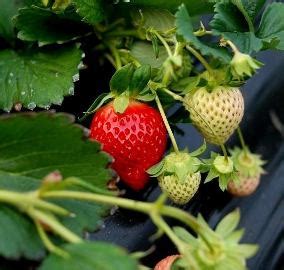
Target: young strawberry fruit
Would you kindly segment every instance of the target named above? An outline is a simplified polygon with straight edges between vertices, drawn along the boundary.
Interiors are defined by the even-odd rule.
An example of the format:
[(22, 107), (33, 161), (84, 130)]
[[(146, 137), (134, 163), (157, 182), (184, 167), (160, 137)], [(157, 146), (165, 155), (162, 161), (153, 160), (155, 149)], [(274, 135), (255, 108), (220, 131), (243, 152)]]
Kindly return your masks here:
[(227, 141), (241, 121), (244, 111), (244, 102), (242, 94), (238, 88), (232, 87), (219, 86), (214, 88), (209, 92), (206, 87), (201, 87), (187, 94), (184, 99), (184, 105), (189, 112), (192, 122), (208, 142), (219, 145)]
[(201, 176), (200, 172), (198, 172), (201, 163), (199, 159), (190, 155), (189, 153), (185, 152), (181, 152), (177, 153), (173, 152), (168, 155), (158, 164), (148, 170), (151, 175), (157, 177), (160, 186), (163, 192), (165, 192), (168, 196), (174, 203), (182, 205), (187, 203), (194, 196), (198, 189), (200, 184)]
[(239, 182), (234, 181), (230, 181), (228, 185), (228, 192), (235, 196), (247, 196), (253, 193), (257, 188), (259, 184), (261, 175), (264, 173), (262, 166), (265, 162), (261, 159), (259, 155), (253, 154), (250, 152), (248, 148), (244, 149), (236, 148), (230, 151), (230, 152), (239, 176)]
[(173, 265), (173, 263), (181, 256), (179, 255), (172, 255), (170, 256), (169, 256), (163, 259), (159, 262), (156, 265), (154, 269), (155, 270), (170, 270), (172, 265)]
[(136, 191), (143, 189), (150, 178), (146, 172), (148, 168), (160, 161), (165, 151), (167, 139), (167, 133), (161, 117), (157, 110), (146, 104), (134, 101), (130, 101), (129, 105), (123, 113), (116, 113), (112, 102), (100, 108), (95, 114), (92, 121), (90, 129), (90, 138), (99, 141), (103, 146), (103, 150), (115, 158), (112, 167), (120, 177), (123, 182)]

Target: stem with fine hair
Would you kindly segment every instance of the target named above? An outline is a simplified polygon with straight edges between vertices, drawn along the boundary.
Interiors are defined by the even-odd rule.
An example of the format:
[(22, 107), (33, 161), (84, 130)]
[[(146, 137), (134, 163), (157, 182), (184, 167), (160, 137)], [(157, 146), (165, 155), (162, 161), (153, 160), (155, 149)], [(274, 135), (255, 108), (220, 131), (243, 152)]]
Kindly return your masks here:
[(40, 237), (44, 245), (47, 249), (48, 251), (64, 258), (68, 258), (69, 256), (69, 254), (65, 251), (62, 249), (58, 247), (53, 244), (44, 230), (42, 226), (39, 221), (35, 220), (34, 221), (35, 224)]
[(239, 126), (237, 129), (238, 136), (242, 147), (244, 149), (244, 151), (247, 147), (245, 143), (243, 135), (241, 130)]
[(221, 148), (225, 158), (228, 159), (228, 154), (226, 148), (224, 144), (220, 144), (220, 146)]
[(214, 73), (212, 68), (211, 67), (204, 57), (196, 50), (192, 47), (188, 45), (187, 44), (186, 49), (189, 51), (197, 58), (206, 69), (209, 73), (209, 74), (213, 76)]
[(168, 133), (170, 138), (175, 152), (178, 153), (179, 153), (179, 151), (178, 146), (173, 133), (168, 122), (167, 118), (161, 103), (159, 98), (157, 94), (156, 95), (155, 100), (157, 105), (162, 118)]

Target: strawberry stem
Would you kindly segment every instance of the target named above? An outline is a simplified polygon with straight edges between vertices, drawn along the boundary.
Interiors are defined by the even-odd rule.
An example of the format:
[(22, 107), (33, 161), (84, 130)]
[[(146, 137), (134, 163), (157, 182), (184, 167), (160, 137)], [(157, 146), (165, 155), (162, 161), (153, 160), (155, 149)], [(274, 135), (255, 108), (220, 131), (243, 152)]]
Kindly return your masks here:
[(162, 88), (163, 91), (172, 97), (176, 100), (182, 102), (184, 102), (184, 99), (182, 97), (171, 91), (166, 88)]
[(153, 222), (157, 227), (162, 229), (169, 238), (176, 246), (180, 254), (182, 254), (184, 259), (186, 259), (187, 262), (190, 267), (190, 269), (194, 270), (199, 269), (195, 259), (194, 258), (189, 251), (190, 251), (190, 246), (185, 243), (179, 238), (176, 235), (159, 214), (154, 213), (150, 215), (150, 216)]
[(111, 45), (110, 44), (109, 48), (114, 58), (115, 62), (115, 67), (117, 70), (121, 68), (122, 66), (121, 58), (120, 57), (119, 52), (115, 46)]
[(78, 243), (84, 240), (81, 239), (81, 238), (68, 229), (58, 221), (55, 217), (34, 208), (30, 208), (26, 210), (26, 213), (34, 220), (39, 220), (50, 227), (52, 231), (61, 236), (62, 238), (71, 243)]
[(234, 53), (238, 53), (239, 51), (235, 44), (231, 41), (230, 40), (226, 40), (225, 43), (229, 45), (231, 48), (233, 52)]
[(237, 130), (238, 135), (241, 145), (244, 151), (245, 150), (246, 151), (247, 150), (247, 146), (246, 146), (242, 132), (239, 126), (237, 129)]
[(226, 148), (224, 144), (220, 144), (220, 146), (224, 155), (224, 156), (227, 161), (228, 157), (228, 154)]
[(158, 32), (153, 30), (153, 32), (156, 36), (161, 42), (167, 51), (169, 57), (172, 57), (173, 55), (170, 47), (166, 41)]
[(186, 49), (189, 51), (199, 60), (209, 73), (212, 77), (214, 77), (214, 73), (213, 70), (209, 64), (203, 56), (196, 50), (192, 47), (188, 45), (187, 44)]
[(157, 94), (156, 95), (155, 100), (159, 110), (164, 123), (167, 130), (173, 146), (175, 152), (178, 153), (179, 153), (179, 151), (178, 146), (173, 133), (168, 122), (167, 118), (161, 103), (159, 98)]
[(51, 241), (46, 233), (42, 227), (42, 226), (38, 220), (34, 219), (34, 222), (36, 226), (38, 233), (44, 245), (49, 252), (56, 254), (61, 257), (66, 258), (70, 257), (69, 256), (69, 254), (62, 249), (54, 245)]

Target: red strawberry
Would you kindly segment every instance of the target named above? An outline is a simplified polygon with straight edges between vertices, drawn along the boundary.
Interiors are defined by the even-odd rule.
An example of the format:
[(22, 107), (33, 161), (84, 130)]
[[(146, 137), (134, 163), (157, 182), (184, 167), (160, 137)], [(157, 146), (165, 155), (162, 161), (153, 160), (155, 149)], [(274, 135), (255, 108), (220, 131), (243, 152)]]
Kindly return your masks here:
[(114, 112), (113, 101), (102, 107), (96, 112), (92, 121), (91, 128), (90, 138), (94, 139), (103, 144), (103, 150), (114, 157), (114, 161), (112, 167), (118, 174), (123, 182), (136, 191), (143, 189), (149, 180), (146, 170), (155, 164), (160, 161), (165, 151), (167, 138), (167, 133), (162, 118), (157, 110), (146, 104), (134, 101), (130, 101), (129, 105), (122, 114)]
[(180, 255), (172, 255), (170, 256), (169, 256), (163, 259), (159, 262), (158, 263), (155, 267), (154, 270), (170, 270), (172, 265), (175, 261), (176, 259), (180, 257)]

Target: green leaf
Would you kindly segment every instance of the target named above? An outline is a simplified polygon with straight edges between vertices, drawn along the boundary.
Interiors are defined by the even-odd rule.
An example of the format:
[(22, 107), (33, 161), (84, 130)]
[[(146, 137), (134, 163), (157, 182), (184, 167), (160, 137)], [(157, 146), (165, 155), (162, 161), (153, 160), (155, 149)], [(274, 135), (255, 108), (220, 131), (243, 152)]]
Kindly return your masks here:
[(173, 229), (175, 234), (183, 241), (190, 245), (192, 249), (198, 248), (198, 246), (199, 244), (197, 239), (191, 235), (188, 231), (181, 227), (174, 227)]
[(100, 242), (84, 242), (76, 244), (68, 244), (63, 247), (70, 255), (70, 257), (66, 259), (53, 254), (49, 255), (43, 262), (39, 270), (61, 270), (65, 269), (72, 270), (114, 270), (112, 269), (121, 270), (137, 270), (138, 266), (137, 262), (125, 252), (122, 248), (115, 246), (111, 244)]
[(81, 16), (84, 21), (92, 25), (94, 25), (98, 23), (104, 19), (105, 18), (104, 1), (105, 0), (72, 0), (72, 3), (75, 5), (77, 13)]
[(241, 244), (237, 247), (239, 248), (235, 250), (236, 252), (237, 253), (246, 258), (249, 258), (253, 256), (257, 253), (258, 249), (259, 249), (257, 245), (249, 244)]
[[(77, 125), (73, 125), (74, 119), (72, 116), (65, 114), (43, 113), (23, 113), (0, 118), (0, 149), (1, 153), (0, 162), (0, 188), (3, 189), (19, 191), (29, 191), (38, 188), (42, 182), (42, 178), (51, 172), (59, 170), (64, 178), (74, 176), (98, 188), (107, 190), (107, 182), (111, 177), (110, 173), (106, 168), (109, 162), (109, 157), (100, 151), (100, 144), (85, 139), (83, 128)], [(77, 215), (76, 218), (68, 217), (59, 218), (65, 225), (73, 231), (79, 234), (86, 229), (93, 230), (100, 225), (102, 215), (106, 215), (108, 207), (94, 203), (76, 201), (64, 199), (55, 201)]]
[(23, 1), (13, 0), (1, 0), (0, 3), (1, 8), (0, 9), (0, 36), (10, 42), (17, 37), (14, 31), (14, 24), (12, 21), (12, 17), (16, 15), (19, 8), (20, 8), (24, 5)]
[(191, 0), (171, 0), (167, 1), (163, 0), (154, 0), (156, 1), (148, 0), (135, 0), (129, 1), (126, 3), (122, 3), (126, 1), (124, 1), (120, 0), (120, 4), (123, 5), (128, 6), (132, 5), (142, 7), (152, 7), (161, 9), (166, 9), (175, 12), (177, 9), (182, 3), (185, 4), (189, 11), (191, 15), (196, 15), (201, 14), (208, 13), (212, 12), (213, 8), (213, 4), (209, 1)]
[(61, 104), (65, 95), (69, 95), (74, 93), (74, 88), (72, 80), (78, 80), (77, 67), (81, 59), (81, 52), (76, 46), (65, 46), (64, 48), (58, 49), (42, 49), (26, 51), (21, 51), (17, 52), (12, 50), (4, 50), (0, 51), (0, 108), (9, 112), (14, 105), (20, 103), (25, 107), (32, 110), (37, 106), (43, 108), (48, 108), (52, 104)]
[(125, 111), (129, 104), (129, 97), (128, 93), (125, 92), (119, 95), (120, 96), (115, 97), (113, 105), (114, 107), (115, 112), (117, 113), (121, 113), (121, 115)]
[(153, 68), (160, 68), (168, 56), (167, 52), (165, 48), (161, 46), (159, 48), (159, 54), (157, 58), (151, 44), (144, 42), (135, 42), (131, 48), (131, 55), (135, 57), (140, 63), (145, 65), (149, 65)]
[(144, 8), (143, 9), (134, 11), (134, 19), (137, 23), (138, 25), (140, 24), (146, 29), (154, 29), (161, 32), (166, 32), (170, 30), (175, 28), (175, 18), (172, 13), (171, 13), (167, 10), (162, 9)]
[(0, 233), (1, 237), (0, 246), (0, 255), (10, 259), (18, 259), (21, 257), (25, 257), (29, 259), (37, 260), (43, 257), (44, 253), (43, 246), (35, 228), (31, 221), (20, 213), (8, 207), (1, 205), (0, 208)]
[(234, 4), (229, 1), (221, 1), (215, 4), (215, 14), (212, 21), (210, 23), (212, 30), (215, 35), (220, 35), (227, 39), (231, 40), (237, 47), (241, 52), (250, 54), (255, 51), (256, 52), (260, 51), (262, 47), (262, 43), (261, 39), (257, 38), (254, 32), (250, 32), (246, 21), (243, 14), (241, 12)]
[(236, 229), (239, 223), (240, 219), (240, 213), (239, 209), (236, 209), (236, 210), (232, 212), (227, 215), (221, 220), (217, 226), (215, 231), (220, 235), (226, 238), (227, 237)]
[[(269, 48), (273, 48), (281, 50), (284, 50), (284, 15), (283, 17), (284, 11), (284, 4), (282, 3), (273, 3), (266, 8), (261, 19), (260, 26), (257, 32), (257, 36), (258, 36), (264, 40), (265, 42), (270, 44)], [(275, 43), (275, 39), (279, 40), (279, 44)]]
[(151, 78), (151, 66), (149, 65), (143, 65), (136, 69), (130, 82), (129, 89), (130, 93), (136, 95), (134, 94), (138, 94), (144, 90), (148, 83)]
[(72, 10), (69, 9), (64, 11), (64, 13), (56, 13), (48, 9), (33, 6), (29, 8), (24, 8), (20, 9), (18, 14), (15, 18), (15, 25), (19, 30), (18, 34), (18, 38), (27, 41), (38, 41), (41, 45), (53, 43), (60, 43), (68, 41), (79, 37), (87, 33), (91, 29), (81, 22), (73, 19), (68, 13), (72, 14)]
[(162, 174), (162, 170), (163, 168), (165, 163), (165, 159), (162, 159), (161, 161), (148, 169), (147, 172), (149, 174), (152, 176), (156, 177), (160, 175), (161, 172)]
[(118, 95), (127, 90), (129, 86), (135, 69), (134, 70), (134, 65), (131, 63), (130, 63), (117, 70), (110, 80), (110, 88), (112, 92), (116, 95)]
[[(267, 0), (238, 0), (239, 3), (240, 1), (241, 3), (243, 8), (249, 17), (252, 21), (253, 22), (256, 16), (259, 12), (261, 8), (262, 8), (266, 1)], [(233, 1), (236, 2), (238, 2), (236, 0), (235, 0)]]
[(206, 140), (204, 140), (202, 145), (197, 149), (189, 154), (193, 157), (194, 157), (198, 156), (205, 152), (205, 151), (207, 147)]
[(112, 93), (103, 93), (99, 95), (88, 109), (85, 113), (84, 116), (79, 119), (79, 121), (82, 121), (91, 114), (95, 112), (107, 102), (114, 97)]
[(230, 58), (230, 57), (227, 51), (223, 48), (215, 48), (208, 45), (202, 42), (194, 35), (194, 31), (191, 19), (185, 6), (181, 5), (179, 8), (178, 12), (176, 14), (176, 21), (177, 33), (180, 35), (188, 42), (197, 49), (204, 55), (208, 55), (219, 59), (225, 62), (229, 62)]

